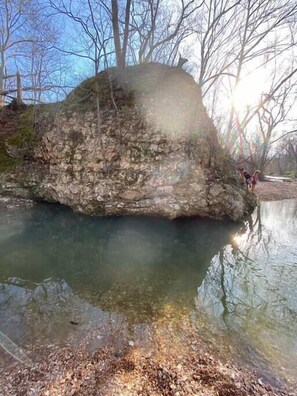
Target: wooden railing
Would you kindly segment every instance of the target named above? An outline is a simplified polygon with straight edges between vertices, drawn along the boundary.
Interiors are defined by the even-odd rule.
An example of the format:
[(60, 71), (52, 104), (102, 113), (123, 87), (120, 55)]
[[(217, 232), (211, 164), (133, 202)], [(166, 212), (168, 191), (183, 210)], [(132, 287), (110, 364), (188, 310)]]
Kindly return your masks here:
[[(14, 89), (4, 90), (0, 91), (0, 106), (4, 106), (5, 104), (5, 98), (8, 97), (12, 99), (15, 99), (17, 105), (21, 105), (24, 103), (23, 100), (22, 91), (23, 93), (22, 87), (21, 76), (19, 72), (15, 73), (17, 74), (3, 76), (1, 77), (3, 81), (10, 78), (15, 78), (16, 80), (16, 88)], [(16, 93), (16, 97), (14, 96), (9, 95), (14, 93)]]

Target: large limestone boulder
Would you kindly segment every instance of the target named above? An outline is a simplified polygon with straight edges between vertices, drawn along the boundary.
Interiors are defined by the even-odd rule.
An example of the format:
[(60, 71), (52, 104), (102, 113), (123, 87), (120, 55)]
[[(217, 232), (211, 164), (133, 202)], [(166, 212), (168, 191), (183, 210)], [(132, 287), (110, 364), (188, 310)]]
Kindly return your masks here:
[(153, 215), (173, 218), (181, 216), (199, 216), (221, 219), (226, 217), (236, 221), (242, 219), (255, 206), (255, 197), (245, 189), (236, 171), (234, 163), (226, 152), (219, 145), (216, 131), (202, 104), (199, 88), (190, 75), (178, 68), (155, 64), (129, 67), (125, 76), (125, 89), (120, 88), (115, 70), (101, 73), (94, 78), (87, 80), (72, 92), (63, 104), (51, 106), (35, 118), (33, 136), (30, 146), (30, 155), (24, 155), (23, 143), (17, 147), (10, 138), (5, 147), (12, 157), (22, 157), (22, 164), (18, 163), (10, 172), (3, 173), (0, 177), (0, 193), (58, 202), (69, 206), (77, 211), (93, 215)]

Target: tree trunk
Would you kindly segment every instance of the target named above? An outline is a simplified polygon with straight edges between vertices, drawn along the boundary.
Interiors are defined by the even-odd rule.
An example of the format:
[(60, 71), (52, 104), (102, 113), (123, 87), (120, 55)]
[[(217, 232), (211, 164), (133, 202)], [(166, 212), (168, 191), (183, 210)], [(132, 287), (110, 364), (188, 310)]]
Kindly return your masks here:
[(114, 42), (116, 55), (117, 68), (118, 67), (120, 72), (124, 70), (125, 66), (125, 62), (123, 58), (123, 55), (121, 47), (120, 36), (119, 26), (118, 15), (118, 1), (116, 0), (112, 0), (112, 22), (114, 38)]
[(17, 105), (20, 106), (18, 105), (23, 105), (24, 103), (22, 97), (22, 92), (21, 77), (19, 72), (16, 73), (17, 87)]
[(4, 90), (4, 74), (5, 66), (4, 59), (4, 55), (5, 54), (1, 53), (1, 58), (0, 63), (1, 61), (0, 68), (0, 107), (3, 107), (5, 103), (4, 96), (2, 93)]
[(127, 49), (129, 34), (129, 26), (130, 18), (131, 0), (127, 0), (126, 4), (125, 17), (124, 36), (123, 41), (122, 52), (122, 56), (124, 64), (124, 68), (126, 65), (126, 59)]

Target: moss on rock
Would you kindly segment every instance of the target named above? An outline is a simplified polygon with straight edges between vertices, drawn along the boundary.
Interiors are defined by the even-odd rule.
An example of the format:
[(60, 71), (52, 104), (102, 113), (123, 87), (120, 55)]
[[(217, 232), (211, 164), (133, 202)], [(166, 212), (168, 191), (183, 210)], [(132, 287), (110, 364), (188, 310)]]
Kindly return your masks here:
[(16, 161), (16, 160), (9, 156), (6, 149), (5, 142), (0, 142), (0, 172), (8, 172), (12, 170), (15, 165)]
[(34, 122), (33, 107), (28, 107), (19, 117), (18, 121), (18, 125), (16, 130), (14, 134), (8, 139), (8, 144), (13, 146), (19, 149), (28, 149), (32, 148), (34, 137)]
[(146, 95), (160, 89), (164, 83), (169, 80), (172, 87), (179, 85), (175, 83), (182, 77), (184, 90), (190, 92), (195, 83), (193, 77), (180, 68), (172, 67), (157, 63), (150, 63), (148, 64), (135, 65), (127, 68), (124, 75), (120, 75), (116, 68), (112, 68), (98, 73), (95, 77), (91, 77), (85, 80), (76, 88), (71, 92), (63, 103), (63, 110), (69, 109), (80, 112), (96, 110), (96, 98), (99, 97), (100, 107), (105, 108), (113, 108), (115, 102), (118, 108), (125, 106), (133, 106), (138, 95)]

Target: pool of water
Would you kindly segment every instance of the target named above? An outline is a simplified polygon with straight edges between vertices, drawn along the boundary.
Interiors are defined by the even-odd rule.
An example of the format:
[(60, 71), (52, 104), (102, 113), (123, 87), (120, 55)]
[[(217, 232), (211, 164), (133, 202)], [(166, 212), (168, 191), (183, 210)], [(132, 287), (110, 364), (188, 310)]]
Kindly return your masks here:
[(224, 246), (212, 259), (206, 275), (202, 283), (197, 289), (196, 306), (203, 309), (214, 322), (216, 327), (220, 329), (226, 336), (227, 341), (234, 340), (237, 345), (237, 352), (243, 359), (269, 369), (282, 375), (293, 383), (296, 391), (297, 383), (297, 288), (297, 199), (271, 202), (262, 202), (246, 224), (246, 231), (234, 236), (231, 243)]
[[(0, 331), (18, 345), (28, 347), (29, 344), (63, 342), (73, 331), (82, 332), (95, 328), (102, 329), (102, 338), (97, 346), (106, 343), (111, 334), (126, 334), (132, 339), (140, 333), (150, 332), (153, 324), (163, 317), (178, 319), (180, 314), (189, 313), (194, 320), (204, 315), (219, 344), (230, 346), (244, 359), (268, 367), (271, 372), (278, 372), (293, 382), (297, 364), (297, 238), (297, 199), (274, 202), (263, 202), (242, 227), (228, 222), (217, 222), (198, 219), (183, 219), (172, 221), (164, 219), (141, 217), (94, 218), (76, 214), (64, 207), (44, 204), (18, 205), (8, 203), (0, 205)], [(71, 325), (70, 321), (79, 323), (79, 327)]]

